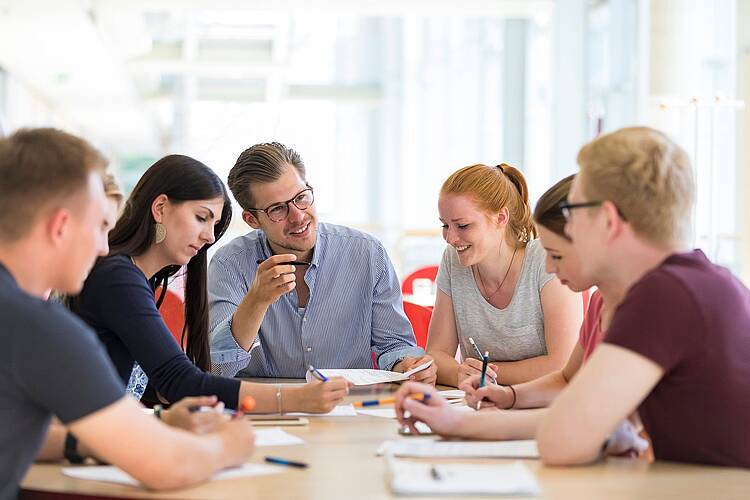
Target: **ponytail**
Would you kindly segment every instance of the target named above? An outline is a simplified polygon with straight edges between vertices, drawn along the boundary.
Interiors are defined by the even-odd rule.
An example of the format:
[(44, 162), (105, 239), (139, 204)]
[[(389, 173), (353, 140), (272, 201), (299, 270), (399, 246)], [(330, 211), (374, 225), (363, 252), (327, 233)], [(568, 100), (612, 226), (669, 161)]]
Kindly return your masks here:
[(471, 196), (481, 208), (489, 213), (497, 213), (504, 207), (508, 207), (509, 217), (507, 240), (513, 247), (522, 247), (538, 235), (533, 221), (531, 209), (528, 202), (528, 188), (524, 177), (520, 170), (508, 164), (503, 163), (494, 167), (478, 164), (459, 169), (446, 180), (441, 189), (441, 194), (463, 194)]
[(528, 187), (522, 172), (515, 167), (504, 163), (500, 165), (502, 171), (510, 182), (515, 188), (518, 198), (516, 206), (517, 210), (511, 211), (509, 225), (515, 246), (523, 246), (538, 235), (533, 219), (528, 197)]

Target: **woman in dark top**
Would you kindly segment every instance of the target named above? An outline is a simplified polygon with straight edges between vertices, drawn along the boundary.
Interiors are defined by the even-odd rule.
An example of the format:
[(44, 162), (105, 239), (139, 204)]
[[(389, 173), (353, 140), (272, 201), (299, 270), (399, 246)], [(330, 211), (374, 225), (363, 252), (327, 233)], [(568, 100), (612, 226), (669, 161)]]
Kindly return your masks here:
[[(349, 391), (344, 379), (332, 379), (325, 383), (316, 381), (300, 386), (257, 384), (210, 375), (206, 278), (207, 270), (207, 250), (225, 231), (231, 219), (231, 202), (223, 184), (213, 171), (195, 159), (180, 155), (169, 155), (152, 165), (138, 182), (109, 237), (110, 253), (96, 264), (85, 283), (75, 311), (96, 330), (120, 376), (132, 394), (140, 399), (148, 383), (168, 402), (175, 402), (187, 396), (215, 395), (229, 407), (234, 408), (249, 394), (257, 401), (255, 412), (301, 411), (327, 412)], [(182, 334), (185, 353), (171, 335), (158, 310), (165, 295), (170, 279), (185, 265), (185, 323)], [(160, 289), (160, 296), (155, 300), (155, 290)]]

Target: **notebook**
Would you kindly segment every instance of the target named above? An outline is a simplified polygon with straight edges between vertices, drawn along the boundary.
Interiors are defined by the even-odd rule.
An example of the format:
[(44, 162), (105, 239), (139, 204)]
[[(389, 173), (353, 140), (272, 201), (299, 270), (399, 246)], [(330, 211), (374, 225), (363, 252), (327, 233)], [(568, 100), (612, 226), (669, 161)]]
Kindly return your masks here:
[(443, 463), (437, 464), (400, 460), (388, 456), (387, 461), (387, 472), (391, 490), (398, 495), (460, 495), (464, 494), (485, 495), (523, 495), (534, 496), (539, 495), (540, 489), (534, 476), (521, 461), (510, 464), (463, 464)]

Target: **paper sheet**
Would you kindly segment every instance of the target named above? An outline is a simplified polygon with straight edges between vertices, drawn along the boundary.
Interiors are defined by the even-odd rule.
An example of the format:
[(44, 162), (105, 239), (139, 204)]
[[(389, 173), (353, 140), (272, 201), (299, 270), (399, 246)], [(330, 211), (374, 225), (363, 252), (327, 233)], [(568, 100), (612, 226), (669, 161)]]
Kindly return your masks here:
[[(396, 419), (396, 413), (394, 408), (391, 407), (387, 408), (365, 409), (357, 409), (355, 413), (377, 417), (385, 418)], [(451, 408), (457, 411), (465, 411), (474, 412), (475, 410), (465, 405), (452, 405)], [(417, 422), (421, 424), (428, 429), (430, 428), (421, 422)]]
[[(85, 466), (81, 467), (68, 467), (62, 469), (62, 473), (67, 476), (79, 479), (108, 482), (136, 486), (140, 484), (134, 478), (117, 467), (113, 466)], [(220, 471), (210, 478), (210, 481), (221, 480), (269, 474), (275, 474), (281, 472), (280, 468), (262, 464), (251, 464), (247, 463), (239, 467)]]
[(434, 464), (401, 460), (388, 457), (388, 472), (390, 485), (393, 493), (405, 495), (430, 494), (451, 495), (472, 494), (515, 495), (538, 495), (540, 491), (536, 478), (521, 461), (502, 465), (470, 464)]
[[(431, 360), (404, 373), (394, 372), (385, 370), (363, 369), (318, 369), (327, 377), (344, 377), (355, 385), (368, 385), (380, 383), (396, 382), (406, 380), (412, 375), (429, 367), (434, 362)], [(310, 372), (308, 372), (306, 378), (308, 382), (313, 378)]]
[(331, 412), (323, 414), (307, 413), (286, 413), (285, 415), (295, 416), (316, 417), (346, 417), (355, 416), (358, 414), (350, 403), (349, 405), (339, 405), (335, 407)]
[(255, 444), (257, 447), (268, 446), (282, 446), (304, 444), (304, 440), (298, 437), (288, 433), (279, 427), (273, 427), (275, 428), (255, 429)]
[(410, 438), (411, 439), (392, 440), (384, 442), (377, 450), (377, 454), (381, 455), (387, 452), (395, 456), (409, 457), (434, 458), (539, 458), (536, 440), (502, 441), (458, 441), (438, 440), (434, 438), (426, 438), (422, 439)]
[(394, 408), (378, 408), (376, 409), (358, 409), (356, 410), (358, 414), (366, 415), (383, 418), (396, 419), (396, 413)]
[(463, 399), (465, 396), (465, 392), (461, 390), (457, 389), (447, 390), (439, 391), (439, 393), (443, 398), (448, 399)]

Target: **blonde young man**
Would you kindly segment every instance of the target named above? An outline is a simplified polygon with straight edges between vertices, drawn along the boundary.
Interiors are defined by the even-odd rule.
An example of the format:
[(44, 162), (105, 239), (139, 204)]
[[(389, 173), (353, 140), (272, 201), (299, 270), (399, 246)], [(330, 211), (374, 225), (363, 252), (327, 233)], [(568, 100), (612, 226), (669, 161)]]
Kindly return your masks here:
[(656, 459), (750, 468), (750, 436), (745, 429), (750, 416), (750, 291), (725, 269), (712, 264), (700, 250), (684, 251), (694, 193), (692, 170), (686, 153), (660, 131), (641, 127), (620, 130), (599, 138), (582, 148), (578, 157), (581, 172), (575, 178), (567, 204), (562, 207), (568, 218), (566, 229), (581, 260), (584, 273), (598, 281), (605, 278), (619, 284), (624, 296), (614, 316), (606, 337), (567, 390), (558, 397), (542, 421), (537, 436), (542, 459), (549, 464), (583, 464), (597, 459), (606, 440), (622, 420), (637, 409), (653, 444)]

